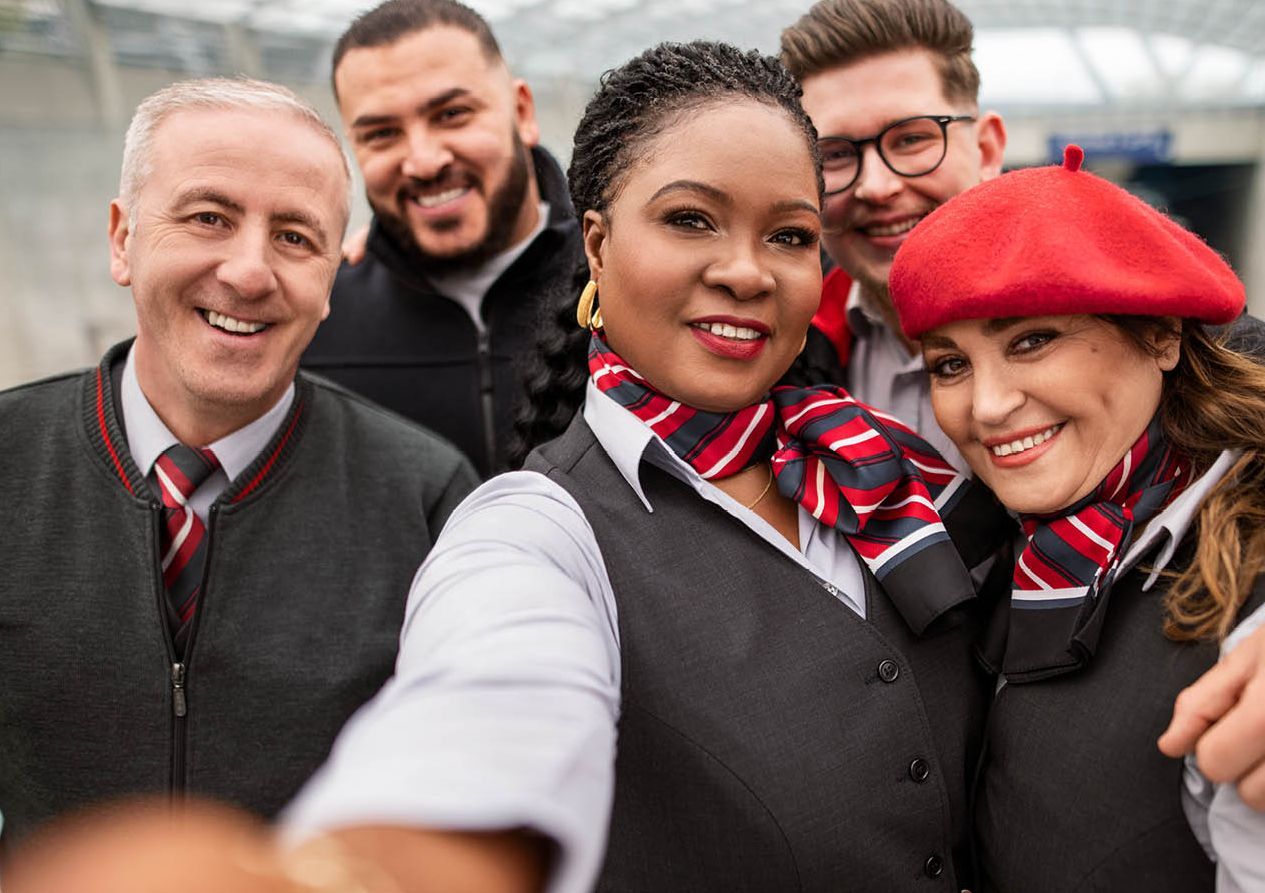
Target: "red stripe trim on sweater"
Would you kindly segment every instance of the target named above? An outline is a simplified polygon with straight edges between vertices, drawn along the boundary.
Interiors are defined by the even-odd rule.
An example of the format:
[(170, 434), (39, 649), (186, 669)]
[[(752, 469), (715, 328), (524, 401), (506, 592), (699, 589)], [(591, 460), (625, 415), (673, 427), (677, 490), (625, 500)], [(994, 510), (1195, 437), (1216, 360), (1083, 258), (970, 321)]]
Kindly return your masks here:
[(100, 432), (117, 474), (129, 493), (135, 495), (134, 490), (128, 479), (109, 434), (106, 423), (104, 409), (103, 371), (98, 366), (97, 373), (97, 390), (96, 401), (97, 417)]
[(252, 480), (232, 499), (234, 503), (239, 502), (260, 485), (270, 471), (291, 437), (304, 408), (301, 401), (295, 411), (294, 415), (281, 440), (270, 456), (265, 464)]

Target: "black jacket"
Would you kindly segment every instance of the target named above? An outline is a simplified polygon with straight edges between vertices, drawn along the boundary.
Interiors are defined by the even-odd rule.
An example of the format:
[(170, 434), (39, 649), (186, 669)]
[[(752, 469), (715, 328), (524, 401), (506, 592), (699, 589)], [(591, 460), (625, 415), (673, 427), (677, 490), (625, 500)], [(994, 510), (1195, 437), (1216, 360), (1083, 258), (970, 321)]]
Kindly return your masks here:
[(464, 308), (438, 293), (420, 268), (392, 242), (376, 221), (372, 224), (366, 259), (356, 266), (342, 265), (333, 289), (331, 316), (321, 325), (301, 364), (427, 427), (453, 442), (484, 476), (504, 468), (516, 401), (522, 391), (519, 374), (522, 361), (534, 350), (538, 312), (553, 289), (565, 287), (582, 255), (581, 239), (560, 167), (544, 149), (534, 148), (533, 157), (541, 197), (552, 206), (546, 228), (491, 287), (483, 299), (482, 313), (487, 329), (481, 336)]

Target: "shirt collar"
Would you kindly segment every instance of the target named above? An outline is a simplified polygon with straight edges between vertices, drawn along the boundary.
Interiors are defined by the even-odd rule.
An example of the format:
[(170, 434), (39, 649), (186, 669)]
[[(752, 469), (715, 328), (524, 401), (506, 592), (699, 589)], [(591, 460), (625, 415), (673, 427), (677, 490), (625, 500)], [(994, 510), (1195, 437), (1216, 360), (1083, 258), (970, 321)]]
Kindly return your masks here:
[(702, 480), (701, 475), (691, 466), (678, 457), (647, 425), (599, 389), (590, 378), (587, 385), (583, 416), (598, 441), (628, 484), (634, 491), (648, 512), (654, 512), (640, 481), (641, 462), (646, 461), (686, 483), (693, 485)]
[(881, 316), (870, 309), (862, 296), (861, 282), (853, 280), (848, 293), (845, 306), (845, 312), (849, 329), (855, 333), (861, 331), (867, 331), (876, 327), (886, 328), (885, 323)]
[[(129, 349), (122, 375), (120, 398), (129, 451), (143, 475), (148, 476), (158, 457), (178, 441), (154, 410), (140, 387), (133, 360), (133, 349)], [(209, 445), (229, 480), (233, 480), (252, 463), (281, 427), (294, 399), (295, 389), (292, 381), (278, 402), (262, 416)]]
[(1137, 564), (1147, 553), (1163, 540), (1151, 564), (1152, 571), (1143, 585), (1143, 590), (1149, 590), (1172, 559), (1179, 545), (1193, 523), (1203, 502), (1211, 491), (1222, 479), (1241, 455), (1240, 450), (1225, 450), (1202, 476), (1190, 485), (1162, 511), (1154, 517), (1126, 552), (1119, 570), (1120, 575)]
[(899, 374), (924, 374), (925, 370), (921, 354), (917, 350), (911, 355), (903, 343), (890, 328), (881, 313), (871, 307), (862, 294), (861, 284), (857, 281), (853, 281), (845, 306), (845, 312), (849, 330), (859, 339), (870, 339), (874, 342), (883, 342), (886, 350), (890, 350), (900, 365), (895, 371)]

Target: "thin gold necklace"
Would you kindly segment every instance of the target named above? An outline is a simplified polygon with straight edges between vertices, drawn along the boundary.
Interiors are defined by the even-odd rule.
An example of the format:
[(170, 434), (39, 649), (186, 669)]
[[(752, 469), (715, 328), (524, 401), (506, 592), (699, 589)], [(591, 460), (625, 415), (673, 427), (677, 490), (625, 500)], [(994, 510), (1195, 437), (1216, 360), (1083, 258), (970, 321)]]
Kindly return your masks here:
[(752, 501), (744, 505), (744, 508), (751, 510), (767, 495), (772, 485), (774, 478), (771, 465), (768, 466), (769, 476), (765, 486), (756, 498)]

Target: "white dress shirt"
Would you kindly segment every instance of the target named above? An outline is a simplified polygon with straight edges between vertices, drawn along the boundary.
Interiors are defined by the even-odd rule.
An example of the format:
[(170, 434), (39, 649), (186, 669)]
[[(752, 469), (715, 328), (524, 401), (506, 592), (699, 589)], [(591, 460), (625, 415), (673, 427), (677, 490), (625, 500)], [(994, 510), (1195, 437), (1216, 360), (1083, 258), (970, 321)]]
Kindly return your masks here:
[[(548, 884), (551, 893), (576, 893), (590, 889), (601, 866), (612, 799), (620, 682), (619, 640), (616, 601), (594, 533), (576, 501), (559, 485), (538, 473), (516, 472), (487, 481), (457, 508), (413, 583), (409, 596), (395, 677), (344, 727), (327, 762), (283, 816), (290, 841), (339, 826), (382, 822), (459, 831), (529, 827), (555, 840), (559, 855)], [(755, 514), (706, 481), (671, 452), (648, 427), (590, 384), (583, 416), (647, 512), (655, 511), (639, 482), (642, 461), (666, 470), (812, 573), (849, 608), (864, 615), (864, 574), (845, 539), (800, 510), (800, 552)]]
[[(220, 462), (220, 468), (214, 472), (195, 490), (188, 503), (200, 520), (206, 523), (209, 508), (235, 478), (243, 472), (259, 455), (276, 434), (288, 413), (295, 394), (295, 388), (292, 382), (277, 403), (262, 416), (211, 444), (185, 444), (193, 448), (209, 447)], [(129, 452), (139, 469), (154, 488), (153, 466), (161, 454), (179, 441), (157, 414), (142, 391), (137, 377), (132, 347), (128, 352), (123, 371), (120, 392), (120, 402)]]

